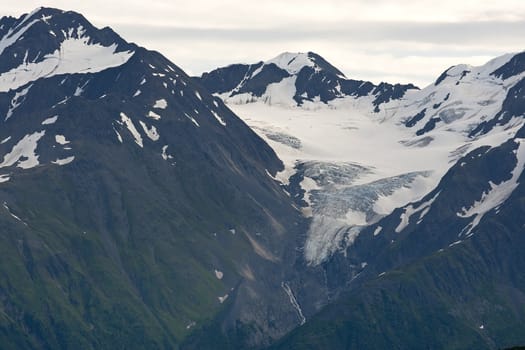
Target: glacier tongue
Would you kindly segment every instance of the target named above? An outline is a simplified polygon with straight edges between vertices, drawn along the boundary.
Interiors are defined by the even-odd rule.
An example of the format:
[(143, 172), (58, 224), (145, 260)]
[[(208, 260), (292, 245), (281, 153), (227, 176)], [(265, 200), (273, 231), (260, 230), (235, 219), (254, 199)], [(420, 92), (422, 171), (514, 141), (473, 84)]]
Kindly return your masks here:
[[(303, 213), (312, 219), (304, 246), (305, 259), (312, 265), (320, 264), (331, 255), (351, 245), (363, 227), (372, 224), (396, 208), (421, 198), (433, 188), (448, 166), (450, 146), (442, 147), (450, 142), (459, 144), (464, 137), (456, 135), (448, 136), (446, 140), (432, 143), (436, 148), (409, 146), (399, 141), (410, 140), (410, 130), (395, 124), (361, 112), (353, 106), (342, 108), (320, 107), (313, 109), (285, 107), (258, 102), (244, 105), (229, 105), (233, 110), (270, 144), (285, 164), (285, 172), (276, 176), (290, 191), (299, 188), (302, 193)], [(435, 161), (429, 162), (429, 156)]]

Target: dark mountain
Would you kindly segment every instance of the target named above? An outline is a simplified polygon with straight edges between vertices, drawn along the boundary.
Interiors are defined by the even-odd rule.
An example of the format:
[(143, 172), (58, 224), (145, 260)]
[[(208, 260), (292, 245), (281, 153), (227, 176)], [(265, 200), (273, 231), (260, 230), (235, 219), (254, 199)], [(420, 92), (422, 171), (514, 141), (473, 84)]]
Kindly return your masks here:
[(0, 28), (0, 123), (0, 203), (0, 342), (3, 348), (83, 348), (174, 348), (191, 332), (220, 315), (224, 329), (249, 325), (251, 333), (243, 338), (246, 343), (265, 343), (296, 325), (295, 312), (281, 286), (283, 267), (289, 259), (303, 218), (272, 176), (283, 167), (273, 150), (226, 107), (162, 55), (126, 42), (109, 29), (96, 29), (78, 13), (42, 8), (18, 19), (2, 18)]
[(271, 103), (280, 103), (302, 105), (306, 102), (320, 102), (327, 103), (336, 99), (350, 96), (355, 98), (371, 96), (374, 109), (378, 113), (381, 104), (403, 97), (408, 89), (418, 89), (411, 84), (406, 85), (382, 83), (378, 85), (365, 81), (348, 79), (337, 69), (320, 56), (312, 52), (306, 53), (284, 53), (266, 62), (259, 62), (255, 64), (235, 64), (206, 73), (196, 79), (211, 92), (220, 95), (227, 101), (242, 102), (261, 100)]

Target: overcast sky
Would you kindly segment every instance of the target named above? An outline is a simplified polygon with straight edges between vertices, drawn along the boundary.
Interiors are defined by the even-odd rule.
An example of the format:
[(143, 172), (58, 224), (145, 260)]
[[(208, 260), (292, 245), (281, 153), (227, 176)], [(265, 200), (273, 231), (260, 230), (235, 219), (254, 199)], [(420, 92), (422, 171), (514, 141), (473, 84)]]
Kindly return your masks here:
[(190, 74), (196, 75), (219, 66), (235, 63), (253, 63), (271, 58), (285, 51), (300, 52), (315, 51), (342, 71), (349, 78), (406, 83), (411, 82), (421, 86), (431, 83), (444, 70), (453, 64), (464, 63), (479, 65), (503, 53), (523, 51), (525, 34), (525, 0), (289, 0), (285, 1), (267, 0), (148, 0), (101, 0), (79, 1), (64, 0), (42, 1), (24, 0), (20, 1), (4, 1), (0, 9), (0, 15), (11, 15), (17, 17), (39, 6), (47, 6), (80, 12), (97, 27), (110, 26), (127, 40), (150, 49), (158, 50)]

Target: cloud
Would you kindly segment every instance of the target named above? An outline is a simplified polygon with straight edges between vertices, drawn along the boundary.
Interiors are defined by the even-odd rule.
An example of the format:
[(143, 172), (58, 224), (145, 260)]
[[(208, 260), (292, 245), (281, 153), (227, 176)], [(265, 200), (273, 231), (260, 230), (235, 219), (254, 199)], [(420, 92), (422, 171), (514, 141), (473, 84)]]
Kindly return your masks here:
[[(220, 2), (208, 0), (150, 0), (145, 7), (143, 0), (111, 1), (94, 0), (75, 4), (76, 8), (71, 8), (71, 2), (64, 0), (44, 1), (43, 5), (74, 10), (82, 13), (97, 26), (111, 26), (127, 40), (161, 52), (190, 73), (197, 74), (224, 64), (240, 62), (254, 62), (271, 58), (283, 51), (315, 51), (342, 70), (347, 76), (375, 81), (385, 80), (416, 83), (422, 85), (432, 82), (445, 68), (458, 63), (482, 64), (490, 58), (509, 52), (522, 50), (522, 39), (525, 35), (525, 1), (519, 0), (482, 1), (476, 0), (351, 0), (290, 0), (286, 1), (224, 0)], [(13, 2), (3, 5), (0, 14), (20, 15), (42, 5), (41, 1), (27, 0), (20, 4)]]

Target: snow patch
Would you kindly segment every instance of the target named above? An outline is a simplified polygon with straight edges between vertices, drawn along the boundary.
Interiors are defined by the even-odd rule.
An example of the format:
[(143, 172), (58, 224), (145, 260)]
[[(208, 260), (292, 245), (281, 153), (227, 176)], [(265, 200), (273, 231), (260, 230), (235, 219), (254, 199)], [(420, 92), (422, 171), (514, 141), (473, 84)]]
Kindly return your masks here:
[(143, 147), (143, 142), (142, 138), (140, 134), (133, 123), (133, 122), (125, 113), (121, 112), (120, 114), (121, 120), (126, 126), (132, 135), (134, 139), (135, 143), (141, 147)]
[(152, 141), (156, 141), (159, 140), (160, 136), (157, 131), (156, 127), (152, 125), (150, 128), (142, 121), (139, 121), (139, 122), (143, 129), (145, 133)]
[(149, 111), (147, 115), (147, 117), (155, 120), (160, 120), (161, 118), (161, 116), (156, 113), (152, 111)]
[(55, 116), (48, 118), (41, 122), (43, 123), (40, 124), (44, 125), (48, 125), (53, 124), (57, 121), (58, 117), (58, 115), (55, 115)]
[(192, 121), (192, 122), (196, 127), (200, 127), (199, 123), (192, 117), (188, 115), (185, 112), (184, 114), (185, 116)]
[(123, 143), (123, 140), (121, 136), (115, 128), (112, 129), (115, 131), (115, 132), (120, 143)]
[(298, 302), (291, 288), (288, 284), (287, 282), (283, 282), (282, 281), (281, 286), (287, 295), (291, 304), (296, 311), (297, 314), (300, 322), (300, 326), (306, 323), (306, 319)]
[(223, 272), (220, 271), (215, 269), (214, 271), (215, 273), (216, 278), (220, 280), (222, 280), (224, 275), (223, 276)]
[(35, 19), (30, 22), (26, 24), (27, 20), (35, 13), (29, 13), (20, 24), (13, 28), (9, 29), (8, 33), (4, 35), (0, 41), (0, 56), (5, 49), (15, 43), (19, 39), (20, 39), (25, 32), (35, 23), (39, 21), (39, 19)]
[(422, 212), (419, 218), (418, 224), (422, 219), (427, 214), (430, 207), (439, 195), (440, 193), (439, 191), (434, 197), (418, 206), (418, 207), (414, 208), (413, 205), (408, 205), (404, 210), (400, 217), (401, 221), (399, 225), (396, 228), (394, 232), (399, 233), (405, 229), (408, 225), (410, 221), (410, 217), (418, 212)]
[(164, 109), (168, 108), (167, 107), (167, 101), (164, 99), (160, 99), (154, 102), (153, 108)]
[(66, 139), (64, 135), (55, 135), (55, 139), (56, 143), (60, 144), (61, 145), (65, 145), (71, 142), (67, 140)]
[[(11, 100), (9, 109), (6, 115), (5, 120), (6, 121), (11, 117), (16, 108), (17, 108), (22, 104), (25, 99), (26, 95), (31, 87), (33, 85), (31, 85), (26, 88), (21, 90), (20, 92), (16, 92), (15, 95), (12, 100)], [(0, 78), (1, 80), (1, 75)]]
[(40, 157), (35, 153), (38, 145), (38, 141), (44, 136), (45, 130), (31, 134), (25, 135), (18, 143), (14, 145), (12, 149), (8, 154), (4, 155), (4, 161), (0, 164), (0, 168), (11, 166), (18, 162), (17, 167), (24, 169), (28, 169), (37, 166), (39, 163), (38, 158)]
[(7, 204), (7, 202), (4, 202), (3, 205), (4, 207), (13, 218), (21, 222), (25, 225), (27, 226), (27, 223), (25, 222), (19, 217), (13, 213)]
[(63, 159), (58, 159), (52, 162), (54, 164), (56, 164), (62, 166), (70, 163), (76, 158), (73, 156), (68, 157)]
[(170, 155), (167, 152), (168, 145), (164, 145), (162, 148), (162, 153), (161, 155), (164, 160), (172, 159), (174, 157)]
[(3, 144), (7, 142), (11, 139), (11, 136), (9, 136), (7, 137), (0, 142), (0, 144)]
[[(211, 110), (211, 112), (215, 118), (222, 126), (226, 126), (227, 125), (225, 121), (224, 122), (223, 118), (218, 115), (215, 111)], [(197, 113), (199, 112), (197, 111), (196, 111)]]

